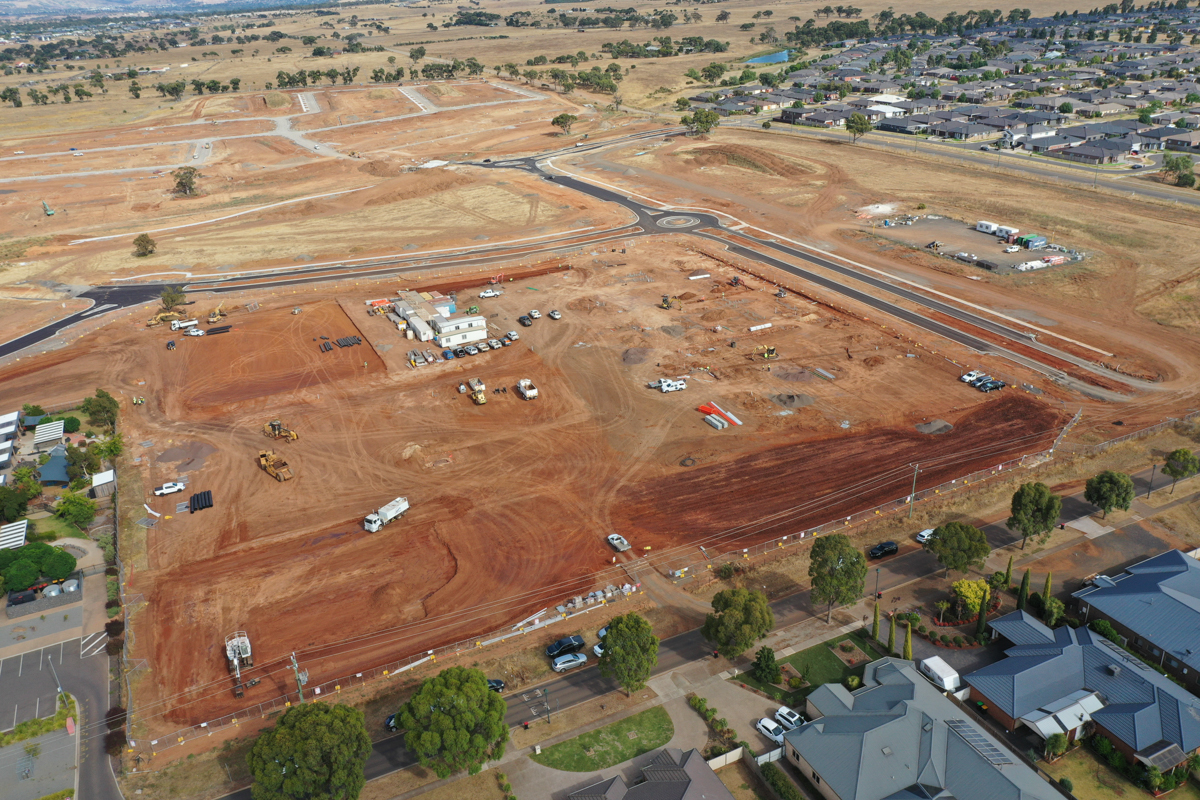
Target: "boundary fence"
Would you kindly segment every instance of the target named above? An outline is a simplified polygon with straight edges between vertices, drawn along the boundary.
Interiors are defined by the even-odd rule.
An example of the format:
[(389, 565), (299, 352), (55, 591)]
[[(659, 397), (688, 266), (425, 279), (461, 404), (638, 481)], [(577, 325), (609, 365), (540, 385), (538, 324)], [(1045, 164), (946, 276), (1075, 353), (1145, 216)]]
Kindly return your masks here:
[(1082, 445), (1072, 448), (1076, 454), (1089, 455), (1100, 453), (1122, 443), (1149, 436), (1171, 428), (1179, 424), (1193, 422), (1200, 418), (1200, 411), (1195, 411), (1182, 417), (1176, 418), (1169, 418), (1155, 425), (1127, 434), (1123, 436), (1094, 445)]

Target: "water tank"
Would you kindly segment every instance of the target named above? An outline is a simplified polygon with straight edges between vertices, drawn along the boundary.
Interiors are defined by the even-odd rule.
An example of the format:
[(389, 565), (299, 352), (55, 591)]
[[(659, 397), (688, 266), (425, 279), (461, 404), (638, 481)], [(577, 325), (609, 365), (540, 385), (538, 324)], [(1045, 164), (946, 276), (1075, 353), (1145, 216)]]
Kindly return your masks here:
[(42, 593), (43, 597), (54, 597), (62, 594), (62, 590), (58, 584), (51, 584), (43, 589)]
[(72, 593), (79, 590), (79, 584), (77, 580), (73, 579), (64, 582), (61, 587), (62, 591), (66, 593)]

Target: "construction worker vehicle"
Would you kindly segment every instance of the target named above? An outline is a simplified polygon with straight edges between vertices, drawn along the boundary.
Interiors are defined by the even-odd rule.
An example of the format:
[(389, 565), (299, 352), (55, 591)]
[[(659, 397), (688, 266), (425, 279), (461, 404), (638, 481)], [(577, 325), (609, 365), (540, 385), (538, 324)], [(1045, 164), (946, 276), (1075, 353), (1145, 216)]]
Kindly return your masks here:
[(266, 437), (278, 440), (281, 439), (288, 442), (298, 440), (298, 433), (284, 425), (280, 420), (276, 419), (264, 424), (262, 429), (263, 433)]
[(398, 497), (376, 511), (366, 516), (363, 523), (365, 531), (376, 532), (382, 527), (403, 516), (410, 507), (406, 497)]
[(282, 457), (278, 456), (271, 450), (261, 450), (258, 457), (260, 468), (280, 482), (286, 481), (292, 479), (293, 475), (288, 464)]

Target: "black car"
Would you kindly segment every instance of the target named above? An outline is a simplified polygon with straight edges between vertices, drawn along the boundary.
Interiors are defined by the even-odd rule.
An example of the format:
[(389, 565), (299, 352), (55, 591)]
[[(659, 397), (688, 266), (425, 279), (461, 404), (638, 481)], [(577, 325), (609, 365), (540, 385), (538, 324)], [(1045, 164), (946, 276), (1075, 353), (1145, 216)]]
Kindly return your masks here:
[(546, 654), (549, 658), (554, 659), (564, 655), (572, 654), (576, 653), (584, 648), (585, 644), (584, 640), (581, 636), (575, 635), (561, 639), (546, 648)]
[(459, 347), (454, 350), (455, 358), (466, 358), (468, 354), (464, 347)]
[(888, 555), (894, 554), (898, 552), (898, 546), (896, 542), (892, 541), (888, 541), (875, 545), (868, 553), (870, 558), (875, 559), (881, 558)]
[(529, 327), (533, 325), (533, 319), (526, 315), (523, 315), (518, 318), (518, 322), (525, 327)]
[(495, 679), (488, 679), (487, 682), (489, 689), (497, 693), (501, 693), (505, 690), (506, 686), (505, 682), (503, 680)]

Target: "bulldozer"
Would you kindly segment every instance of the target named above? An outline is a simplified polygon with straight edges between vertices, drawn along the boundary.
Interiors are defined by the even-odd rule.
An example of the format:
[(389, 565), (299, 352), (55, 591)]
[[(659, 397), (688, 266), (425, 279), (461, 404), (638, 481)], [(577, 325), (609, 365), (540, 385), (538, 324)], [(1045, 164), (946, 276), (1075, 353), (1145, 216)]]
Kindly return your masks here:
[(224, 310), (225, 301), (222, 301), (216, 308), (211, 311), (207, 319), (207, 324), (212, 325), (219, 323), (227, 314)]
[(172, 311), (163, 311), (158, 313), (147, 321), (147, 327), (156, 327), (167, 322), (183, 319), (184, 315), (178, 312)]
[(755, 354), (760, 356), (766, 360), (776, 359), (778, 356), (775, 346), (760, 345), (755, 348)]
[(298, 440), (298, 433), (284, 425), (280, 420), (276, 419), (264, 424), (262, 430), (264, 435), (270, 438), (278, 440), (282, 439), (288, 442)]
[(292, 479), (293, 475), (288, 464), (283, 458), (278, 456), (271, 450), (260, 450), (258, 458), (260, 467), (266, 472), (280, 482), (286, 481)]
[(659, 306), (664, 309), (669, 310), (676, 304), (682, 311), (682, 302), (678, 297), (674, 296), (663, 295)]

